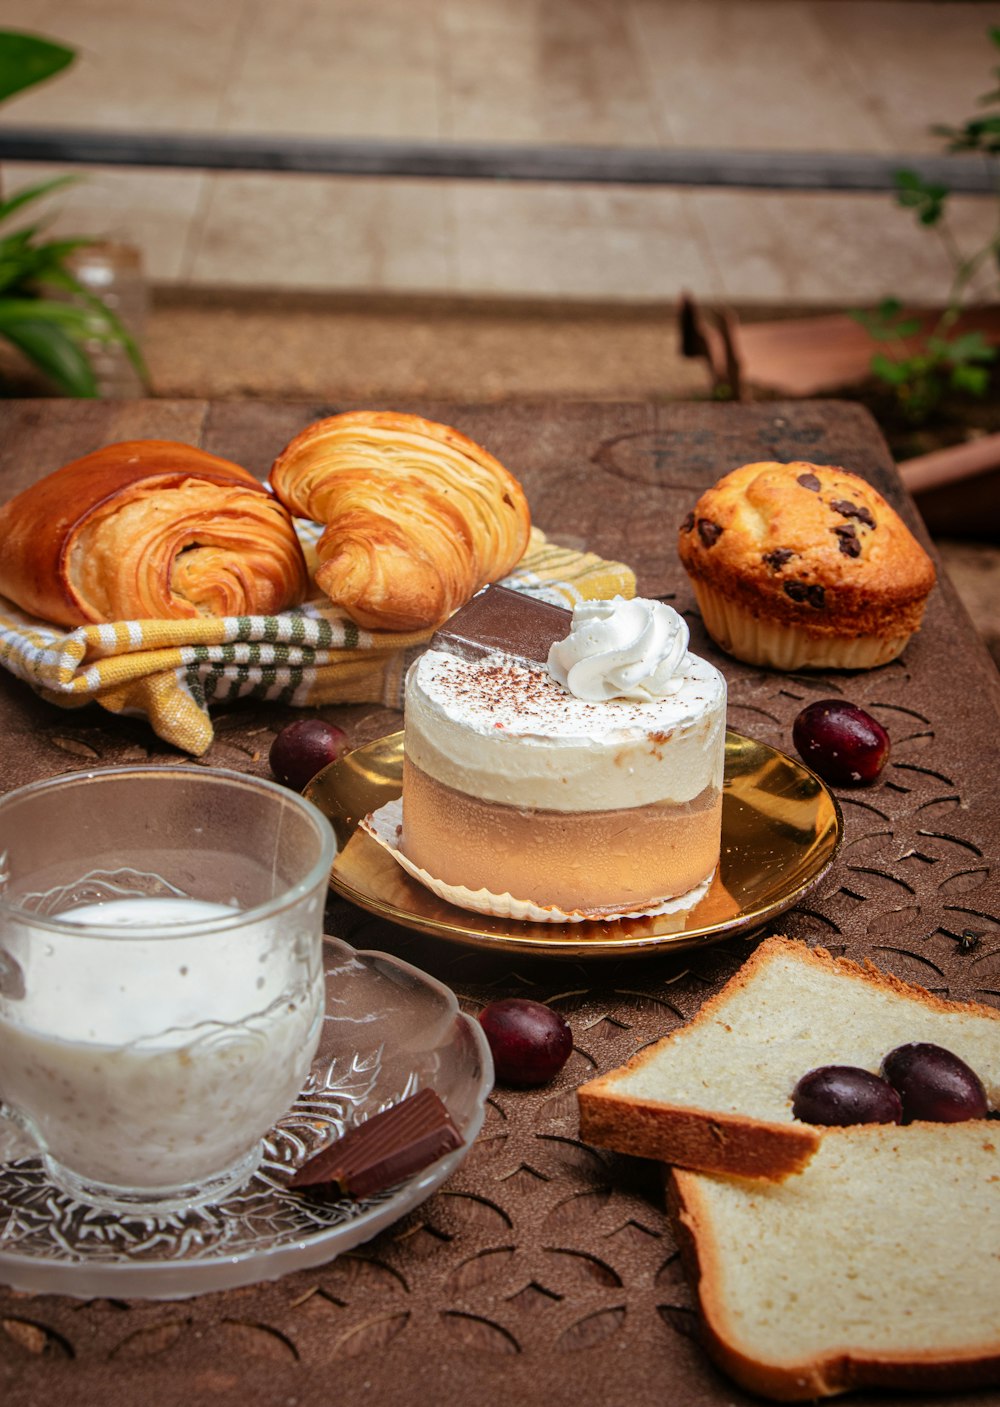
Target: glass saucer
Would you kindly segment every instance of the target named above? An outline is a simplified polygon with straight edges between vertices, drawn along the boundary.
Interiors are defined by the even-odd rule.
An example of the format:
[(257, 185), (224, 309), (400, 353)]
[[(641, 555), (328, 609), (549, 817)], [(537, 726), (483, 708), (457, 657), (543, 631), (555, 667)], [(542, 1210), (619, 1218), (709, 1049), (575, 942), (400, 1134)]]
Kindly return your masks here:
[(799, 902), (831, 866), (842, 838), (842, 818), (837, 802), (821, 779), (799, 760), (731, 730), (727, 732), (720, 865), (705, 899), (688, 912), (654, 917), (566, 924), (524, 922), (465, 911), (439, 898), (406, 873), (383, 847), (356, 827), (365, 815), (402, 794), (402, 731), (360, 747), (321, 771), (304, 792), (331, 820), (339, 844), (330, 886), (353, 903), (400, 925), (452, 941), (500, 951), (532, 952), (544, 957), (621, 957), (701, 944), (740, 932), (753, 932)]
[[(408, 963), (382, 953), (357, 951), (342, 941), (327, 938), (324, 945), (327, 1009), (319, 1048), (300, 1098), (265, 1138), (263, 1158), (251, 1182), (219, 1203), (164, 1217), (123, 1217), (95, 1210), (57, 1191), (47, 1180), (39, 1156), (0, 1163), (0, 1282), (19, 1290), (96, 1297), (173, 1298), (242, 1286), (328, 1261), (363, 1242), (425, 1200), (463, 1161), (481, 1127), (493, 1078), (492, 1061), (479, 1023), (461, 1013), (452, 990)], [(463, 1146), (402, 1184), (366, 1200), (321, 1201), (286, 1187), (293, 1171), (335, 1131), (336, 1135), (427, 1085), (437, 1090), (463, 1136)]]

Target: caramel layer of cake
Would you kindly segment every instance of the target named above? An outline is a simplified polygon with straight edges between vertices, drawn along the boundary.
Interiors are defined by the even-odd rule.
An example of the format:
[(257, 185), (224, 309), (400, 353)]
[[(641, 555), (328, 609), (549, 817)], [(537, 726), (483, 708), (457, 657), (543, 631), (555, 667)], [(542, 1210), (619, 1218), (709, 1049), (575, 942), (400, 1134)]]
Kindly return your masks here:
[(524, 897), (545, 896), (538, 901), (566, 910), (628, 909), (654, 897), (667, 898), (686, 893), (711, 875), (718, 862), (721, 824), (721, 791), (711, 786), (691, 801), (597, 811), (559, 811), (518, 808), (476, 798), (444, 785), (404, 759), (404, 849), (408, 859), (449, 884)]

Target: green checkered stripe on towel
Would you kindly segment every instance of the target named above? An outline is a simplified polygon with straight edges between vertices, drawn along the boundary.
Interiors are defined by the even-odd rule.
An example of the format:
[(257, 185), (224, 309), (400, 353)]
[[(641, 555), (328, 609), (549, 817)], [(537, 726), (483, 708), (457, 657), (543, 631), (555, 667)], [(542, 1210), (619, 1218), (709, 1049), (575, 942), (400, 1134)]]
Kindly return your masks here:
[[(327, 601), (315, 600), (275, 616), (203, 617), (192, 620), (135, 620), (63, 629), (26, 615), (0, 596), (0, 664), (52, 702), (71, 709), (95, 702), (111, 712), (146, 717), (159, 737), (194, 755), (202, 755), (212, 743), (211, 706), (251, 696), (300, 707), (342, 703), (375, 703), (400, 708), (406, 667), (426, 645), (432, 632), (396, 633), (364, 631)], [(504, 584), (567, 606), (582, 600), (635, 595), (635, 579), (630, 568), (573, 547), (559, 546), (534, 529), (528, 551)], [(302, 536), (307, 545), (316, 533), (311, 525), (303, 525)]]

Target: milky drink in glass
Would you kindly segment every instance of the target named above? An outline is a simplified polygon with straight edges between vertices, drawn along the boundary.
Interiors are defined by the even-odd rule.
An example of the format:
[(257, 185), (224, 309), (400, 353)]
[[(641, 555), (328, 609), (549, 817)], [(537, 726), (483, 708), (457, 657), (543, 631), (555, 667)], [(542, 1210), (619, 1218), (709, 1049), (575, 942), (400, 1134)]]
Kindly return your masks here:
[(0, 1095), (41, 1148), (52, 1180), (75, 1196), (112, 1208), (165, 1210), (217, 1198), (248, 1178), (259, 1158), (261, 1137), (294, 1100), (308, 1072), (323, 1017), (322, 914), (332, 843), (327, 823), (307, 802), (270, 783), (203, 768), (116, 769), (27, 788), (0, 800), (0, 841), (4, 878), (0, 907)]

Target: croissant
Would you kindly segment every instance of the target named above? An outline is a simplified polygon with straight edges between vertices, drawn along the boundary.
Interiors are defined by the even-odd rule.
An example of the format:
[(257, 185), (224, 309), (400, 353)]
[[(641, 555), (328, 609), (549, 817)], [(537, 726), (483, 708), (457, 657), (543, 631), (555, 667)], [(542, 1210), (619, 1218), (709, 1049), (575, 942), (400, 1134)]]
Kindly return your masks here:
[(333, 416), (309, 426), (288, 445), (272, 467), (270, 481), (278, 498), (293, 512), (326, 525), (317, 547), (319, 563), (315, 581), (358, 624), (366, 628), (408, 631), (437, 626), (484, 585), (503, 577), (525, 553), (530, 529), (530, 513), (521, 486), (495, 458), (457, 430), (406, 413), (356, 412)]
[(0, 508), (0, 592), (29, 613), (65, 626), (126, 619), (271, 614), (305, 599), (309, 574), (289, 514), (251, 474), (239, 466), (186, 444), (144, 439), (110, 445), (54, 471)]

